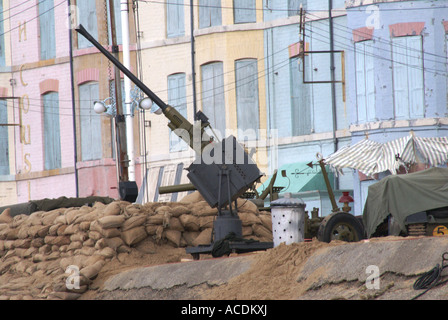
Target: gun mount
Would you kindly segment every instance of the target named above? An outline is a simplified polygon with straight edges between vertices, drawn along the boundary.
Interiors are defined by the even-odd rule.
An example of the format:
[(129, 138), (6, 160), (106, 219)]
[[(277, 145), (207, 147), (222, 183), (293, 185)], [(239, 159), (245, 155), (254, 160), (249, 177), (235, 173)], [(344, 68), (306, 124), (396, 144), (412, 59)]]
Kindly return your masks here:
[[(211, 207), (218, 209), (218, 216), (214, 222), (214, 242), (222, 240), (232, 233), (238, 237), (242, 237), (242, 224), (237, 214), (236, 200), (259, 180), (262, 175), (257, 166), (234, 136), (230, 136), (220, 142), (216, 141), (205, 132), (206, 127), (210, 126), (208, 119), (200, 110), (196, 116), (199, 120), (192, 124), (173, 107), (165, 103), (116, 58), (95, 39), (91, 36), (83, 26), (79, 25), (75, 30), (91, 43), (111, 62), (131, 80), (140, 90), (158, 106), (169, 121), (168, 127), (194, 150), (196, 154), (196, 159), (187, 169), (187, 177)], [(232, 251), (249, 251), (260, 250), (272, 247), (272, 243), (264, 243), (253, 246), (243, 243), (233, 243)], [(200, 253), (211, 253), (213, 245), (188, 250), (196, 259)], [(234, 201), (234, 209), (231, 208)]]

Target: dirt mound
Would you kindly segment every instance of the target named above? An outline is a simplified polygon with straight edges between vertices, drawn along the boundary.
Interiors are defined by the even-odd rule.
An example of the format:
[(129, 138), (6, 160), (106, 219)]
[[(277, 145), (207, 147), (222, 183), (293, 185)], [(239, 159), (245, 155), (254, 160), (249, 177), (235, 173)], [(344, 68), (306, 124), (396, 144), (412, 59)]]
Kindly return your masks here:
[(308, 281), (314, 280), (310, 279), (305, 283), (300, 283), (296, 281), (304, 264), (310, 256), (319, 250), (324, 250), (326, 248), (343, 244), (343, 242), (335, 241), (329, 244), (315, 240), (310, 242), (293, 243), (287, 246), (283, 243), (276, 247), (256, 254), (255, 261), (252, 265), (249, 271), (233, 279), (228, 283), (212, 290), (207, 296), (208, 299), (236, 300), (284, 300), (295, 299), (306, 290)]

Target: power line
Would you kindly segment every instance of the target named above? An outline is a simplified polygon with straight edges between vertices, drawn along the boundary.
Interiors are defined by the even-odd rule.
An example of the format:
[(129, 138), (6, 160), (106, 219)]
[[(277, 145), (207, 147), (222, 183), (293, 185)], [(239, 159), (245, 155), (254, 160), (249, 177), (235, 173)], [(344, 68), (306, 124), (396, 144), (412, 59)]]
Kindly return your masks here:
[[(421, 67), (394, 60), (381, 55), (379, 55), (372, 53), (363, 53), (366, 55), (370, 56), (386, 61), (403, 65), (410, 67), (419, 69), (424, 71), (433, 73), (437, 75), (441, 75), (446, 77), (448, 76), (446, 72), (436, 69), (425, 67)], [(347, 51), (356, 52), (356, 50), (355, 49), (350, 47), (345, 43), (339, 42), (341, 41), (334, 40), (335, 43), (341, 43), (340, 47), (346, 49)], [(314, 33), (324, 38), (329, 40), (326, 35), (322, 34), (310, 29), (306, 29), (309, 33)], [(315, 40), (327, 43), (329, 43), (318, 38), (314, 38)], [(327, 32), (327, 30), (323, 30), (315, 26), (312, 28), (315, 28), (324, 32)], [(386, 52), (391, 53), (391, 50)], [(422, 61), (424, 61), (423, 57), (422, 56)]]
[[(377, 3), (375, 5), (379, 11), (395, 11), (422, 10), (435, 10), (448, 8), (448, 6), (442, 6), (407, 8), (380, 8)], [(252, 11), (265, 11), (288, 12), (294, 12), (298, 14), (299, 8), (290, 9), (278, 8), (270, 8), (268, 7), (264, 8), (242, 7), (237, 7), (237, 9)], [(191, 5), (189, 4), (163, 1), (153, 0), (135, 0), (138, 2), (158, 4), (163, 4), (176, 5), (188, 7)], [(365, 13), (365, 4), (364, 6), (344, 8), (336, 8), (331, 10), (334, 12), (347, 12), (347, 10), (355, 11), (356, 10)], [(193, 4), (194, 7), (222, 9), (232, 10), (236, 8), (233, 6), (203, 5)], [(324, 9), (306, 9), (307, 12), (328, 12), (328, 8)]]
[[(63, 0), (59, 4), (55, 5), (51, 8), (45, 11), (30, 19), (25, 22), (29, 22), (35, 20), (46, 13), (47, 13), (53, 10), (57, 7), (67, 2)], [(2, 33), (0, 33), (0, 36), (4, 35), (17, 29), (21, 27), (20, 26), (19, 24), (18, 26), (10, 29)]]
[[(390, 39), (390, 41), (384, 40), (380, 37), (373, 36), (371, 33), (367, 33), (357, 29), (349, 28), (348, 26), (340, 24), (333, 22), (333, 25), (338, 26), (342, 27), (341, 28), (337, 28), (335, 29), (340, 30), (347, 33), (351, 36), (353, 35), (353, 32), (370, 37), (374, 40), (384, 44), (390, 45), (394, 47), (407, 49), (411, 51), (415, 51), (416, 52), (421, 53), (419, 50), (409, 47), (398, 44), (394, 44)], [(425, 54), (444, 59), (446, 61), (444, 62), (443, 62), (435, 60), (430, 60), (426, 59), (424, 60), (440, 63), (446, 63), (447, 57), (433, 53), (425, 51)], [(322, 19), (318, 20), (311, 20), (311, 18), (309, 22), (325, 23)], [(311, 16), (318, 17), (317, 15), (310, 14)], [(351, 41), (352, 39), (351, 38), (347, 38), (347, 40)]]
[[(41, 3), (46, 1), (48, 0), (43, 0), (41, 1), (40, 1), (36, 4), (35, 4), (30, 7), (23, 9), (23, 10), (8, 16), (7, 18), (3, 18), (0, 22), (1, 23), (26, 11), (37, 6)], [(30, 1), (31, 0), (28, 0), (26, 1), (8, 9), (1, 12), (0, 14), (3, 15), (4, 12), (7, 12), (14, 8), (15, 8), (21, 5)]]

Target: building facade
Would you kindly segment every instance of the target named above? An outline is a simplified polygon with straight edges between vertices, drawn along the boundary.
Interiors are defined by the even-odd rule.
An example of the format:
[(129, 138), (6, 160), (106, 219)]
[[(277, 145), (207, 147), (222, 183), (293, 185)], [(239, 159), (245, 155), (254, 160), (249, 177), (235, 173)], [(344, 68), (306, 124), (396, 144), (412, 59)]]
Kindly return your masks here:
[[(447, 123), (447, 27), (448, 1), (380, 1), (359, 3), (355, 1), (347, 1), (347, 26), (336, 26), (344, 30), (351, 43), (347, 50), (347, 97), (349, 105), (353, 106), (351, 114), (350, 129), (353, 144), (363, 139), (368, 135), (369, 139), (382, 143), (409, 135), (412, 130), (417, 137), (446, 137)], [(367, 196), (368, 186), (388, 173), (381, 174), (375, 179), (354, 172), (354, 189), (356, 210), (360, 213)], [(422, 163), (410, 170), (420, 170), (426, 168), (428, 164)]]
[[(71, 82), (67, 80), (71, 72), (69, 54), (69, 36), (66, 19), (60, 19), (56, 17), (67, 17), (67, 4), (50, 1), (25, 3), (18, 1), (3, 1), (2, 37), (4, 51), (2, 76), (3, 82), (2, 95), (8, 98), (2, 101), (7, 111), (4, 116), (5, 108), (2, 108), (3, 119), (11, 126), (3, 127), (2, 138), (7, 144), (2, 144), (2, 159), (1, 190), (7, 190), (5, 198), (0, 199), (2, 204), (9, 204), (50, 197), (75, 196), (76, 192), (74, 160)], [(6, 158), (4, 151), (7, 150)]]
[[(258, 161), (263, 172), (269, 175), (277, 168), (290, 163), (316, 161), (316, 155), (327, 157), (342, 147), (351, 145), (367, 137), (379, 142), (385, 142), (407, 135), (412, 130), (418, 135), (429, 137), (444, 136), (447, 103), (446, 80), (446, 1), (351, 1), (335, 0), (297, 1), (199, 1), (191, 6), (189, 1), (146, 4), (144, 11), (139, 10), (140, 17), (149, 17), (141, 26), (143, 55), (146, 67), (144, 80), (169, 103), (170, 95), (187, 97), (178, 103), (192, 122), (195, 107), (208, 115), (214, 127), (234, 130), (246, 128), (258, 128), (265, 136), (255, 136)], [(183, 169), (193, 160), (191, 154), (186, 153), (177, 160), (173, 159), (177, 149), (173, 147), (166, 119), (149, 114), (151, 126), (146, 128), (150, 172), (148, 182), (152, 187), (148, 200), (171, 200), (173, 195), (157, 195), (158, 186), (188, 182)], [(335, 189), (351, 190), (355, 199), (354, 212), (361, 215), (368, 186), (387, 173), (371, 178), (347, 167), (335, 180)], [(177, 10), (178, 26), (170, 25), (171, 10)], [(300, 55), (299, 40), (304, 40), (306, 54)], [(269, 139), (275, 135), (275, 148), (269, 148)], [(244, 76), (237, 74), (246, 69), (242, 66), (250, 66)], [(186, 88), (173, 94), (170, 88)], [(255, 79), (242, 85), (241, 78), (250, 79)], [(305, 23), (300, 25), (301, 7)], [(181, 85), (171, 85), (176, 81), (181, 81)]]
[[(385, 142), (414, 133), (422, 137), (445, 137), (447, 108), (447, 63), (448, 1), (292, 0), (173, 0), (164, 2), (150, 1), (130, 1), (131, 70), (161, 99), (174, 107), (191, 122), (195, 121), (195, 113), (200, 110), (208, 117), (213, 131), (207, 131), (218, 139), (232, 134), (252, 152), (259, 167), (268, 177), (278, 168), (291, 163), (317, 161), (316, 156), (327, 157), (344, 146), (351, 145), (367, 137), (378, 142)], [(1, 205), (46, 197), (104, 195), (118, 198), (115, 136), (113, 119), (93, 113), (92, 102), (115, 96), (114, 89), (115, 74), (113, 65), (76, 32), (68, 18), (69, 13), (111, 51), (111, 27), (109, 1), (47, 1), (29, 3), (2, 1), (0, 32), (0, 120), (1, 127), (0, 174)], [(137, 183), (140, 190), (139, 201), (176, 201), (186, 193), (159, 194), (158, 187), (189, 182), (185, 170), (194, 159), (194, 153), (168, 127), (166, 117), (138, 110), (134, 115), (134, 135)], [(388, 173), (369, 178), (348, 167), (334, 181), (335, 190), (353, 190), (355, 214), (361, 214), (369, 185)], [(121, 44), (119, 0), (114, 0), (117, 43)], [(121, 60), (123, 48), (119, 45), (119, 55)], [(413, 170), (425, 168), (424, 163)]]
[[(93, 113), (93, 102), (115, 96), (113, 88), (114, 68), (88, 41), (77, 34), (74, 29), (80, 22), (100, 42), (112, 50), (109, 1), (68, 1), (47, 0), (43, 1), (1, 1), (0, 49), (0, 125), (1, 153), (0, 162), (0, 206), (46, 198), (69, 197), (98, 195), (118, 198), (117, 168), (114, 145), (115, 134), (111, 118)], [(121, 43), (120, 1), (114, 1), (113, 6), (116, 18), (117, 44)], [(139, 165), (138, 114), (135, 113), (135, 135), (137, 166), (137, 180), (141, 181)], [(131, 48), (135, 51), (135, 31), (130, 27)], [(134, 23), (132, 10), (130, 10), (130, 26)], [(132, 58), (135, 66), (135, 53)]]

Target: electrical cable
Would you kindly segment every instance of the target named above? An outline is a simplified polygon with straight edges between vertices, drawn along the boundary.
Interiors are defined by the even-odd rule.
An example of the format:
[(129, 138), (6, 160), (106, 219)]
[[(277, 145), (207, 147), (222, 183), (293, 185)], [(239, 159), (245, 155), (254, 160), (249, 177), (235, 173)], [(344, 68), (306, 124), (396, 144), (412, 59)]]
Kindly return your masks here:
[[(423, 10), (436, 10), (441, 9), (448, 8), (448, 6), (434, 6), (432, 7), (426, 7), (404, 8), (378, 8), (379, 11), (400, 11)], [(292, 9), (270, 8), (261, 8), (237, 7), (240, 9), (250, 11), (250, 10), (257, 11), (263, 11), (292, 12), (297, 12), (297, 9)], [(136, 0), (140, 2), (156, 4), (162, 4), (164, 5), (169, 4), (171, 5), (190, 6), (189, 4), (152, 0)], [(362, 6), (358, 7), (340, 8), (332, 9), (333, 12), (346, 12), (348, 8), (348, 10), (363, 12), (365, 12), (365, 8)], [(209, 5), (204, 5), (196, 4), (195, 7), (208, 8), (217, 8), (233, 10), (235, 8), (231, 6)], [(316, 12), (328, 12), (328, 9), (307, 9), (307, 11)]]
[(443, 270), (448, 267), (448, 252), (442, 253), (442, 265), (438, 264), (431, 270), (423, 274), (414, 282), (413, 287), (414, 290), (419, 290), (426, 289), (411, 299), (412, 301), (418, 298), (423, 295), (434, 287), (442, 285), (448, 282), (448, 279), (441, 281), (442, 277), (441, 275)]
[[(353, 31), (362, 36), (371, 37), (371, 40), (374, 40), (374, 42), (377, 42), (397, 48), (405, 49), (409, 51), (413, 51), (420, 55), (421, 51), (417, 49), (407, 46), (394, 43), (390, 40), (390, 41), (384, 39), (378, 36), (375, 36), (370, 33), (363, 30), (351, 28), (345, 25), (339, 23), (333, 22), (335, 29), (339, 30), (348, 34), (349, 38), (342, 37), (348, 41), (352, 41)], [(308, 18), (307, 23), (320, 23), (324, 24), (327, 20), (327, 18), (323, 18), (311, 13), (305, 12), (306, 15), (314, 17), (315, 18)], [(425, 60), (437, 63), (446, 63), (447, 58), (446, 56), (426, 51), (424, 51), (424, 55), (430, 55), (443, 60), (443, 61), (434, 60), (430, 60), (426, 57)], [(378, 46), (371, 46), (376, 48)], [(414, 55), (410, 57), (415, 57)]]

